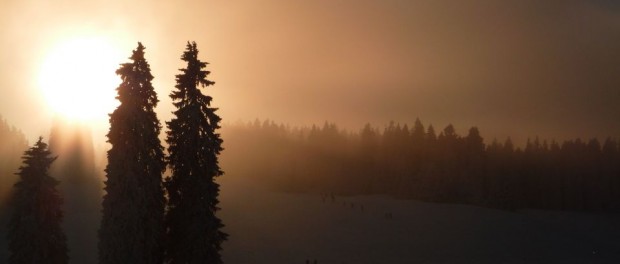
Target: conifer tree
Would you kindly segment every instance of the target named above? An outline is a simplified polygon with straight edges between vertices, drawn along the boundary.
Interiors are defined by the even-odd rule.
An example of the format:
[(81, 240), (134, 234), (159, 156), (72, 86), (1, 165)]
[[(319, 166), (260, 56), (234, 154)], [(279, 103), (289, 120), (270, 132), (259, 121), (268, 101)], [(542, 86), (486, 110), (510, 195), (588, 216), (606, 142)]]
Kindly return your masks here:
[(33, 147), (26, 151), (22, 158), (23, 164), (18, 171), (19, 180), (14, 186), (15, 190), (12, 202), (14, 211), (9, 223), (8, 240), (9, 238), (10, 263), (46, 263), (59, 264), (68, 262), (66, 238), (61, 226), (63, 215), (61, 209), (62, 199), (56, 187), (60, 182), (48, 175), (49, 167), (57, 157), (52, 157), (47, 145), (40, 137)]
[(413, 141), (414, 147), (418, 148), (422, 146), (425, 138), (425, 130), (423, 125), (419, 118), (416, 118), (414, 125), (412, 129), (411, 134)]
[(433, 126), (431, 125), (430, 124), (427, 130), (426, 137), (427, 144), (432, 145), (434, 144), (437, 139), (436, 133)]
[(130, 62), (122, 64), (116, 72), (121, 78), (122, 82), (117, 89), (120, 104), (110, 116), (110, 129), (107, 135), (111, 148), (107, 153), (108, 163), (106, 170), (105, 194), (103, 200), (103, 212), (101, 226), (99, 232), (99, 263), (163, 263), (163, 253), (164, 226), (163, 222), (165, 202), (162, 183), (162, 174), (165, 168), (163, 148), (158, 137), (162, 128), (153, 109), (159, 101), (151, 83), (153, 77), (150, 72), (150, 67), (144, 57), (144, 46), (139, 42), (137, 49), (133, 51)]
[(218, 154), (223, 150), (221, 146), (222, 140), (216, 130), (220, 128), (219, 123), (222, 119), (215, 113), (218, 108), (211, 107), (212, 97), (202, 93), (199, 88), (211, 86), (215, 83), (207, 79), (207, 75), (211, 72), (204, 70), (207, 64), (199, 60), (196, 42), (188, 43), (181, 59), (187, 63), (187, 67), (179, 70), (183, 73), (176, 75), (176, 89), (170, 94), (176, 108), (173, 119), (167, 123), (168, 128), (167, 139), (169, 156), (168, 163), (172, 173), (165, 183), (169, 201), (166, 218), (167, 240), (166, 263), (222, 263), (220, 252), (222, 243), (226, 240), (227, 236), (222, 230), (223, 226), (222, 222), (216, 215), (218, 202), (219, 185), (215, 182), (215, 178), (223, 174), (218, 163)]

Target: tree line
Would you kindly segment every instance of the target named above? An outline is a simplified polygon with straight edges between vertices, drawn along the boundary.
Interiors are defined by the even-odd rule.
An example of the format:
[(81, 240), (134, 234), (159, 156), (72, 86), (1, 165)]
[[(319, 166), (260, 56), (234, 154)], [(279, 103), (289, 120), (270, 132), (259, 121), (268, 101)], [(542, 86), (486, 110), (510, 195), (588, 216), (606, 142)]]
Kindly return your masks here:
[[(150, 72), (150, 67), (144, 56), (145, 47), (139, 42), (128, 62), (122, 64), (116, 72), (122, 79), (117, 89), (120, 104), (110, 115), (110, 129), (107, 135), (111, 148), (107, 153), (108, 163), (105, 169), (105, 182), (101, 225), (99, 231), (99, 263), (221, 263), (221, 245), (228, 235), (222, 231), (223, 223), (217, 216), (219, 187), (214, 178), (223, 174), (218, 162), (222, 141), (218, 131), (221, 118), (216, 114), (217, 108), (211, 107), (212, 97), (202, 93), (201, 88), (215, 84), (206, 78), (210, 72), (205, 70), (207, 63), (199, 60), (196, 42), (188, 43), (180, 59), (187, 64), (176, 77), (176, 84), (170, 96), (176, 108), (173, 119), (167, 122), (166, 142), (168, 146), (166, 156), (159, 138), (162, 126), (154, 110), (159, 100), (150, 81), (154, 78)], [(55, 159), (44, 140), (40, 138), (22, 157), (22, 164), (17, 173), (18, 178), (11, 201), (13, 213), (10, 220), (8, 232), (10, 263), (68, 263), (66, 236), (61, 227), (63, 216), (61, 208), (63, 198), (57, 189), (59, 181), (49, 175), (48, 170)], [(167, 177), (162, 177), (167, 168), (172, 173)]]
[(561, 142), (530, 139), (524, 147), (516, 147), (509, 138), (503, 142), (494, 140), (486, 145), (477, 127), (471, 127), (465, 136), (458, 135), (451, 124), (437, 133), (432, 125), (425, 127), (418, 118), (413, 125), (391, 123), (381, 130), (368, 124), (356, 133), (340, 130), (334, 123), (302, 128), (285, 126), (271, 121), (256, 121), (227, 127), (224, 133), (228, 143), (223, 162), (237, 174), (249, 175), (268, 183), (279, 190), (360, 195), (384, 194), (396, 197), (435, 202), (464, 203), (513, 210), (523, 208), (532, 208), (558, 210), (620, 211), (620, 153), (618, 141), (608, 138), (602, 142), (597, 139), (577, 139)]

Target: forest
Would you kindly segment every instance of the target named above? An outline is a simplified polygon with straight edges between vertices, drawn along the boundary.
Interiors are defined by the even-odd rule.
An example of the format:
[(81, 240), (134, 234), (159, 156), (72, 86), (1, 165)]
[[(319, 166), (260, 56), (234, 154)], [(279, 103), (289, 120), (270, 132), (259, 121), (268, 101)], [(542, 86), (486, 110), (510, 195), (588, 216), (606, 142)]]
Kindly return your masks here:
[(465, 136), (459, 135), (451, 124), (437, 133), (432, 125), (426, 126), (417, 118), (412, 126), (392, 122), (383, 129), (367, 124), (358, 132), (349, 132), (338, 128), (336, 124), (327, 122), (323, 125), (302, 128), (292, 127), (270, 121), (256, 121), (225, 126), (223, 134), (226, 139), (226, 151), (222, 158), (227, 171), (253, 178), (281, 191), (352, 195), (382, 194), (404, 199), (414, 199), (433, 202), (470, 204), (510, 210), (525, 208), (586, 211), (618, 211), (620, 207), (620, 154), (617, 140), (610, 138), (600, 141), (595, 138), (586, 140), (579, 138), (562, 142), (533, 139), (529, 139), (524, 147), (515, 146), (509, 137), (503, 142), (495, 140), (486, 144), (478, 128), (472, 127)]
[[(528, 209), (603, 212), (618, 212), (620, 201), (618, 194), (620, 170), (620, 156), (617, 140), (610, 138), (603, 141), (577, 139), (561, 142), (531, 139), (522, 147), (516, 146), (510, 139), (486, 143), (477, 127), (470, 128), (465, 136), (461, 136), (451, 124), (437, 133), (432, 125), (426, 126), (417, 118), (412, 126), (392, 122), (382, 128), (368, 124), (356, 133), (341, 129), (334, 123), (325, 122), (322, 126), (293, 127), (268, 120), (222, 125), (221, 134), (226, 143), (220, 159), (221, 167), (232, 177), (249, 179), (258, 185), (268, 185), (273, 191), (294, 194), (308, 194), (340, 197), (382, 195), (388, 197), (436, 203), (467, 204), (509, 211)], [(53, 126), (49, 139), (52, 153), (62, 152), (63, 148), (76, 148), (65, 153), (74, 153), (68, 156), (59, 156), (50, 170), (51, 175), (62, 178), (59, 188), (65, 199), (64, 214), (70, 228), (67, 234), (70, 242), (90, 241), (97, 235), (93, 233), (93, 225), (99, 223), (101, 207), (100, 182), (84, 182), (80, 175), (92, 175), (87, 168), (93, 168), (92, 149), (77, 150), (76, 146), (93, 145), (89, 140), (80, 143), (79, 133), (72, 137), (74, 142), (63, 142), (57, 135), (71, 133)], [(10, 196), (11, 188), (18, 178), (15, 174), (20, 164), (19, 158), (28, 145), (22, 132), (2, 120), (0, 124), (4, 146), (2, 150), (2, 193), (5, 198)], [(69, 244), (69, 248), (88, 249), (83, 252), (72, 253), (74, 261), (90, 260), (95, 249), (90, 245)], [(5, 227), (9, 210), (3, 205), (0, 209), (0, 222)]]
[[(416, 118), (413, 124), (391, 122), (382, 128), (367, 123), (360, 131), (350, 132), (330, 122), (309, 127), (293, 127), (268, 120), (220, 125), (222, 118), (217, 114), (218, 108), (211, 105), (213, 98), (199, 90), (216, 84), (208, 78), (207, 62), (198, 59), (198, 50), (195, 42), (188, 43), (180, 59), (187, 65), (175, 76), (176, 84), (169, 96), (175, 109), (172, 119), (161, 122), (156, 111), (160, 99), (151, 82), (154, 78), (145, 56), (145, 47), (139, 42), (128, 61), (115, 70), (121, 81), (117, 89), (119, 105), (109, 116), (108, 147), (96, 150), (90, 128), (54, 120), (47, 139), (42, 136), (33, 144), (28, 143), (23, 133), (0, 118), (0, 222), (7, 241), (1, 240), (0, 260), (8, 258), (9, 263), (93, 263), (96, 254), (98, 263), (223, 263), (222, 245), (230, 236), (217, 212), (221, 210), (219, 196), (221, 182), (215, 179), (227, 173), (266, 186), (280, 193), (321, 196), (324, 204), (327, 198), (342, 200), (345, 207), (356, 208), (346, 197), (375, 195), (433, 203), (465, 204), (496, 209), (495, 212), (515, 212), (522, 209), (537, 209), (561, 211), (620, 212), (620, 147), (616, 138), (559, 141), (531, 138), (523, 147), (515, 144), (510, 140), (485, 142), (481, 131), (474, 125), (462, 136), (451, 123), (439, 131)], [(107, 151), (106, 160), (101, 163), (95, 161), (98, 151)], [(386, 219), (393, 220), (393, 212), (384, 213)]]
[(505, 0), (427, 1), (423, 0), (213, 1), (91, 0), (35, 1), (0, 1), (1, 54), (0, 91), (0, 263), (99, 264), (275, 263), (338, 264), (483, 263), (620, 263), (620, 66), (620, 1), (600, 0), (536, 1)]

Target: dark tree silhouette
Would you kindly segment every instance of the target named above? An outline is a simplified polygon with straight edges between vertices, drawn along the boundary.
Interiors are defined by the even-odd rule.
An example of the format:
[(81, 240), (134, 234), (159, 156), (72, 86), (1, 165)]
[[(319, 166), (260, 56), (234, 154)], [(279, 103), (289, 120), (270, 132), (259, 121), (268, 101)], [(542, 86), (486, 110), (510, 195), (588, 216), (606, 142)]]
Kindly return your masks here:
[(10, 221), (8, 235), (10, 256), (9, 263), (50, 263), (55, 264), (68, 262), (66, 238), (61, 227), (61, 223), (63, 216), (61, 209), (62, 199), (56, 187), (60, 182), (48, 175), (49, 167), (56, 158), (52, 157), (47, 145), (40, 137), (33, 147), (26, 151), (22, 158), (23, 164), (18, 171), (19, 181), (14, 185), (15, 191), (12, 203), (14, 212)]
[(151, 83), (153, 77), (150, 72), (150, 67), (144, 57), (144, 46), (138, 42), (138, 46), (130, 58), (132, 62), (122, 64), (116, 72), (123, 79), (117, 90), (120, 104), (110, 116), (110, 130), (107, 135), (108, 141), (112, 146), (108, 153), (108, 164), (105, 170), (107, 178), (104, 188), (106, 192), (103, 199), (103, 213), (99, 236), (99, 263), (163, 263), (164, 211), (165, 201), (162, 183), (162, 174), (165, 168), (163, 148), (158, 137), (162, 128), (153, 109), (159, 101)]
[(358, 182), (362, 185), (361, 188), (363, 194), (372, 194), (373, 180), (376, 176), (376, 169), (377, 158), (376, 153), (379, 146), (379, 139), (378, 132), (374, 130), (370, 124), (366, 124), (360, 133), (360, 147), (358, 150), (359, 162), (359, 172), (357, 173), (359, 178)]
[(167, 240), (166, 263), (222, 263), (220, 252), (222, 243), (226, 240), (227, 236), (222, 230), (223, 226), (222, 222), (216, 215), (218, 202), (219, 184), (215, 182), (215, 178), (223, 174), (218, 163), (218, 156), (221, 150), (222, 140), (216, 130), (220, 128), (219, 123), (222, 119), (215, 113), (218, 108), (211, 107), (212, 97), (202, 93), (199, 86), (208, 87), (215, 83), (207, 79), (207, 75), (211, 72), (203, 70), (208, 63), (199, 60), (196, 42), (188, 43), (186, 49), (180, 58), (188, 64), (176, 77), (176, 89), (170, 95), (176, 108), (173, 119), (166, 123), (169, 129), (166, 140), (169, 145), (168, 149), (169, 153), (168, 161), (172, 174), (165, 183), (169, 201), (166, 217)]

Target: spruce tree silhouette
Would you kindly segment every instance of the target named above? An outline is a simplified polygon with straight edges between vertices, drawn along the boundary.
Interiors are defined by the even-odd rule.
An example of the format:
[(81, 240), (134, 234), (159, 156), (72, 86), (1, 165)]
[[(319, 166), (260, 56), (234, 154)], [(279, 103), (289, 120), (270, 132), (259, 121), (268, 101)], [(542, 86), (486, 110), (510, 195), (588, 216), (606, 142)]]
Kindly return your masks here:
[(9, 263), (46, 263), (59, 264), (68, 262), (66, 238), (61, 226), (63, 215), (61, 208), (62, 199), (56, 187), (60, 182), (48, 175), (49, 167), (57, 157), (52, 157), (47, 145), (40, 137), (33, 147), (26, 151), (22, 158), (23, 164), (18, 171), (19, 181), (14, 185), (15, 191), (12, 203), (14, 211), (9, 223), (8, 235), (10, 256)]
[(117, 90), (120, 104), (110, 116), (110, 130), (107, 136), (112, 147), (108, 152), (108, 164), (105, 170), (107, 179), (105, 183), (105, 194), (103, 200), (103, 212), (101, 226), (99, 232), (99, 263), (163, 263), (163, 252), (164, 226), (163, 222), (165, 201), (162, 183), (162, 174), (165, 168), (163, 148), (158, 137), (162, 128), (153, 109), (159, 101), (151, 83), (153, 77), (150, 72), (150, 67), (144, 57), (144, 46), (138, 42), (138, 46), (130, 58), (132, 62), (122, 64), (116, 72), (123, 79)]
[(219, 185), (214, 180), (223, 173), (218, 164), (218, 156), (222, 148), (222, 140), (216, 130), (220, 128), (219, 123), (222, 119), (215, 113), (217, 109), (210, 106), (213, 97), (204, 94), (199, 90), (199, 86), (208, 87), (215, 83), (206, 79), (210, 72), (203, 70), (208, 63), (198, 60), (198, 51), (195, 42), (188, 43), (186, 49), (181, 58), (187, 65), (185, 69), (179, 69), (182, 73), (176, 76), (176, 89), (170, 95), (176, 108), (173, 119), (167, 123), (168, 128), (167, 139), (169, 156), (168, 161), (172, 174), (165, 183), (169, 201), (166, 218), (167, 240), (166, 263), (222, 263), (220, 252), (222, 243), (226, 240), (228, 235), (221, 231), (223, 227), (222, 221), (216, 216), (218, 202)]

